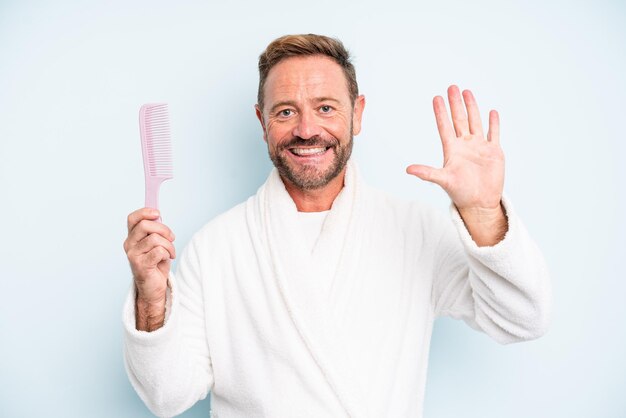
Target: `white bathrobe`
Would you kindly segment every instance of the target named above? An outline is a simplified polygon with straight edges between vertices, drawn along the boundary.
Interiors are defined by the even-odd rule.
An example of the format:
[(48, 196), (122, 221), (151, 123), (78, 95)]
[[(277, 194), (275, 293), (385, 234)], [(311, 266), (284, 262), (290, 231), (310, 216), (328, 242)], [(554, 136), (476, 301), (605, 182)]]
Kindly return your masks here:
[(470, 237), (457, 211), (451, 206), (452, 220), (420, 204), (400, 202), (364, 185), (353, 163), (349, 163), (344, 186), (329, 212), (312, 252), (299, 240), (296, 209), (275, 168), (257, 194), (205, 225), (192, 239), (181, 257), (176, 275), (170, 275), (171, 292), (166, 323), (161, 329), (150, 333), (135, 330), (134, 293), (131, 289), (124, 310), (126, 368), (132, 385), (151, 411), (160, 416), (178, 415), (211, 392), (212, 416), (220, 418), (285, 417), (421, 417), (432, 327), (435, 317), (445, 315), (461, 319), (503, 344), (537, 338), (545, 332), (550, 318), (550, 284), (543, 258), (505, 198), (509, 229), (503, 241), (492, 247), (478, 247)]

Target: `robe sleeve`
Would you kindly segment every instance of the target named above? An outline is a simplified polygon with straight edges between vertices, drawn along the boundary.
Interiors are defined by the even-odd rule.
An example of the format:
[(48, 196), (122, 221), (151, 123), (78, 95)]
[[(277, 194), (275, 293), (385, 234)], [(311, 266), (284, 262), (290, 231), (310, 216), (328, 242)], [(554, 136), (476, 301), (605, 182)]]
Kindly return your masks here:
[(435, 251), (433, 302), (435, 316), (448, 316), (463, 320), (470, 326), (487, 334), (501, 344), (505, 344), (538, 338), (548, 330), (551, 314), (551, 288), (549, 275), (542, 255), (518, 217), (509, 201), (504, 197), (502, 201), (508, 220), (508, 230), (503, 240), (493, 246), (479, 248), (472, 239), (454, 205), (451, 205), (452, 227), (447, 222)]
[(192, 241), (182, 254), (176, 275), (170, 273), (169, 281), (170, 289), (165, 325), (154, 332), (138, 331), (135, 326), (135, 290), (133, 285), (125, 302), (123, 314), (124, 334), (124, 358), (126, 370), (131, 384), (147, 407), (157, 416), (164, 417), (178, 415), (206, 397), (214, 382), (206, 333), (204, 311), (202, 297), (202, 286), (198, 256)]

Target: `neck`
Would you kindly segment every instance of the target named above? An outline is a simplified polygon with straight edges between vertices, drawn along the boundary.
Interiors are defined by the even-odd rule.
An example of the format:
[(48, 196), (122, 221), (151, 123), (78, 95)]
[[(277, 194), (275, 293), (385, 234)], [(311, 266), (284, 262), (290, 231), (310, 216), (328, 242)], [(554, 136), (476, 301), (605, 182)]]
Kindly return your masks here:
[(340, 174), (333, 179), (325, 186), (319, 189), (311, 190), (303, 190), (297, 187), (286, 179), (281, 176), (283, 182), (287, 191), (294, 202), (299, 212), (318, 212), (325, 211), (330, 209), (335, 199), (341, 191), (344, 185), (344, 179), (346, 170), (345, 166)]

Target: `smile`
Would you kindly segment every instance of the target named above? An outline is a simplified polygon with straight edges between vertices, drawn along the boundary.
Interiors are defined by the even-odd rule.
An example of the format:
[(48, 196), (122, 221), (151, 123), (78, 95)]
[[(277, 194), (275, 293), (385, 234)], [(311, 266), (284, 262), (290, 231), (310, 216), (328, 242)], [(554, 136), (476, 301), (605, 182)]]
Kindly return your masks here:
[(330, 147), (317, 147), (313, 148), (290, 148), (289, 151), (293, 154), (294, 154), (298, 156), (310, 156), (321, 155), (327, 151)]

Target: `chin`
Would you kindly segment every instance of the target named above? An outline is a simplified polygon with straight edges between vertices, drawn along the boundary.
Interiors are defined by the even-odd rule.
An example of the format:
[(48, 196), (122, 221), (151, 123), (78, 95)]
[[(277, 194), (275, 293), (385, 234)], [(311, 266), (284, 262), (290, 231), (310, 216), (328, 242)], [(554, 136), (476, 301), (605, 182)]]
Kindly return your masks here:
[(303, 190), (317, 190), (325, 187), (334, 179), (338, 176), (342, 169), (333, 164), (333, 165), (321, 169), (312, 165), (301, 167), (297, 169), (290, 168), (283, 170), (278, 166), (279, 173), (296, 187)]

